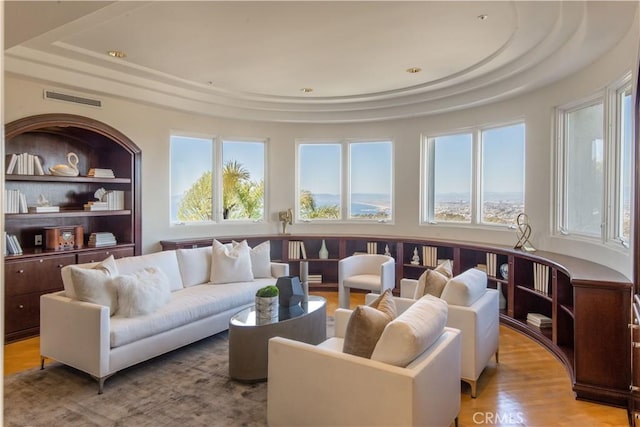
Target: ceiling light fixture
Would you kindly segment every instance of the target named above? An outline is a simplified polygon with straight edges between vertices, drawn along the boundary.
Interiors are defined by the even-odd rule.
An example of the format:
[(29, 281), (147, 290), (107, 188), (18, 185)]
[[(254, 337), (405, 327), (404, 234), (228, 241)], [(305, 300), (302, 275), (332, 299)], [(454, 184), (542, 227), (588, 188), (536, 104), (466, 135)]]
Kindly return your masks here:
[(423, 70), (419, 67), (413, 67), (406, 69), (406, 72), (409, 73), (413, 74), (421, 72)]
[(488, 17), (488, 15), (486, 14), (482, 14), (477, 16), (477, 19), (483, 21), (487, 19)]
[(303, 88), (301, 88), (300, 91), (304, 93), (309, 93), (313, 92), (313, 88), (305, 87)]
[(115, 50), (110, 50), (106, 53), (110, 56), (116, 58), (125, 58), (126, 56), (126, 55), (123, 51)]

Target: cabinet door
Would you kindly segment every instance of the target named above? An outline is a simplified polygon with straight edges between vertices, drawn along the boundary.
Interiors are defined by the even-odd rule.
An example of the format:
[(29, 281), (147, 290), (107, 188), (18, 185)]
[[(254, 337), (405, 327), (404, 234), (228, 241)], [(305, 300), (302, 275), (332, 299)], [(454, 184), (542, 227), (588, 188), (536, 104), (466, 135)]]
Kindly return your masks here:
[(93, 262), (99, 262), (103, 260), (112, 255), (117, 259), (134, 255), (134, 247), (128, 247), (126, 248), (115, 248), (98, 250), (87, 252), (77, 253), (77, 260), (78, 264), (88, 263)]
[(54, 291), (61, 290), (63, 286), (60, 270), (65, 266), (75, 264), (75, 254), (66, 254), (64, 255), (49, 256), (25, 260), (7, 261), (5, 265), (5, 296), (11, 296), (44, 291)]
[(33, 293), (24, 295), (10, 296), (6, 297), (5, 304), (5, 335), (9, 335), (30, 329), (32, 328), (36, 334), (39, 324), (39, 300), (42, 293)]

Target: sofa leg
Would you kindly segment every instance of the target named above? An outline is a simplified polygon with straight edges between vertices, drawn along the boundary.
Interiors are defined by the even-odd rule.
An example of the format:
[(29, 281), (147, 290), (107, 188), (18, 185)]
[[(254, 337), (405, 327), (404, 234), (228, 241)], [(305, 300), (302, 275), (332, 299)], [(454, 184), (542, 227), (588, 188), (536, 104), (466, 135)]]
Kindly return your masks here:
[(457, 427), (458, 427), (458, 417), (456, 417), (454, 421), (454, 426)]
[(496, 364), (499, 364), (499, 350), (500, 349), (496, 350), (495, 357)]
[(475, 399), (477, 394), (476, 395), (477, 389), (477, 381), (469, 381), (469, 383), (471, 387), (471, 397)]
[(44, 367), (46, 358), (44, 356), (40, 356), (40, 366), (41, 364), (40, 369), (43, 370), (44, 370)]
[(97, 378), (99, 377), (92, 376), (98, 383), (98, 394), (103, 394), (104, 386), (105, 381), (113, 375), (113, 373), (111, 374), (103, 377)]

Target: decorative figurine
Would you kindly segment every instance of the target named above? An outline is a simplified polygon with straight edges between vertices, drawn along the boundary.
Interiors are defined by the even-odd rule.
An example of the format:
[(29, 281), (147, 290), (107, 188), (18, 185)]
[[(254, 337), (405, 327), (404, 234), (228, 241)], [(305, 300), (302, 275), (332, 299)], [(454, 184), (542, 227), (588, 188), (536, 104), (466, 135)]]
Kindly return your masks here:
[(391, 256), (390, 250), (388, 245), (389, 244), (385, 245), (385, 248), (384, 255), (389, 256)]
[(292, 218), (293, 220), (292, 210), (289, 208), (288, 210), (279, 212), (279, 219), (282, 223), (282, 234), (287, 234), (286, 231), (286, 226), (288, 225), (292, 225)]
[(411, 262), (412, 265), (418, 265), (420, 264), (420, 260), (417, 247), (415, 249), (414, 247), (413, 256)]
[(520, 249), (527, 252), (535, 252), (536, 250), (530, 242), (529, 239), (531, 236), (532, 230), (529, 221), (528, 216), (524, 213), (522, 213), (517, 216), (516, 220), (517, 228), (517, 234), (518, 240), (513, 249)]

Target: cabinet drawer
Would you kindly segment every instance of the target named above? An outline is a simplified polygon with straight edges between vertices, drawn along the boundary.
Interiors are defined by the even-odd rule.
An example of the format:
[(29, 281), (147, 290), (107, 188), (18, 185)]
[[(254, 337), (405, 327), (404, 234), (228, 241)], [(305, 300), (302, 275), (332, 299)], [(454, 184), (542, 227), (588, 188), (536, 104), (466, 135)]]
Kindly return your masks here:
[(15, 332), (31, 328), (37, 328), (39, 325), (39, 301), (41, 293), (32, 293), (30, 294), (7, 297), (5, 301), (5, 334), (9, 334)]
[(75, 254), (68, 254), (66, 255), (51, 256), (27, 260), (13, 261), (7, 261), (5, 265), (5, 292), (6, 296), (19, 295), (36, 292), (45, 291), (53, 291), (62, 289), (63, 285), (60, 271), (63, 266), (75, 264)]
[(134, 247), (129, 247), (125, 248), (117, 248), (105, 249), (87, 252), (77, 253), (77, 263), (80, 264), (92, 262), (99, 262), (103, 260), (112, 255), (117, 259), (134, 255)]

